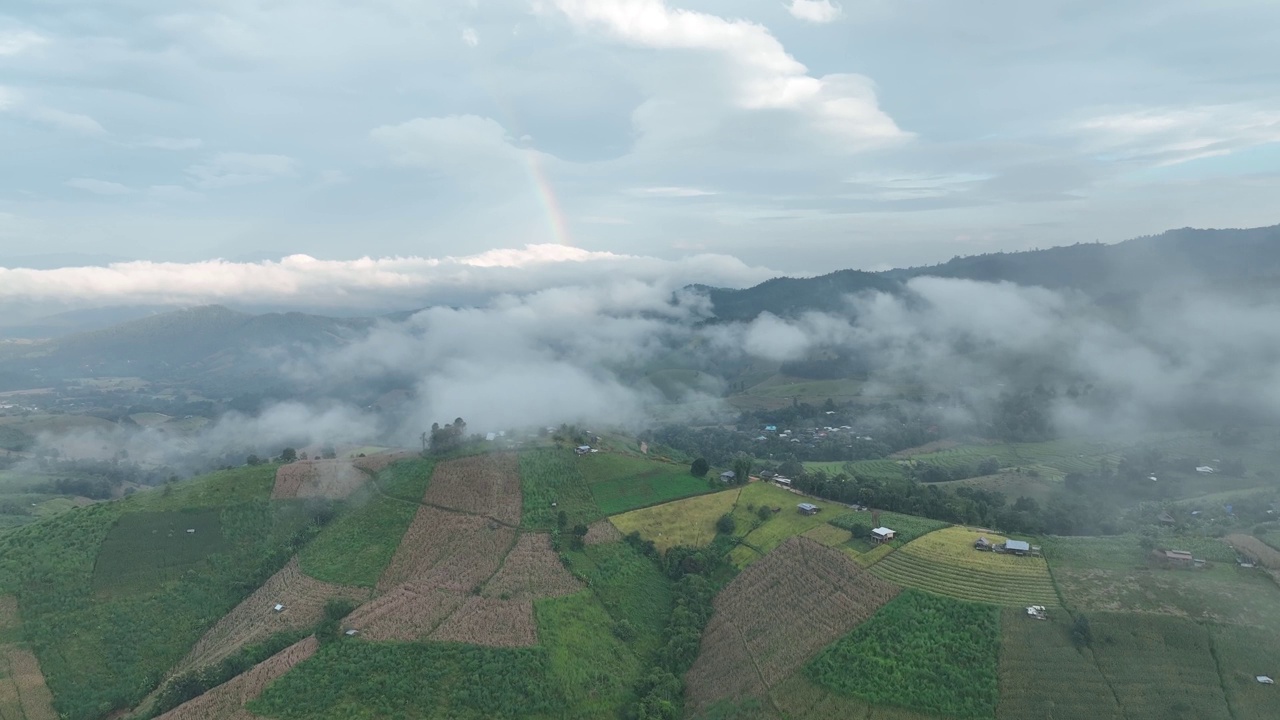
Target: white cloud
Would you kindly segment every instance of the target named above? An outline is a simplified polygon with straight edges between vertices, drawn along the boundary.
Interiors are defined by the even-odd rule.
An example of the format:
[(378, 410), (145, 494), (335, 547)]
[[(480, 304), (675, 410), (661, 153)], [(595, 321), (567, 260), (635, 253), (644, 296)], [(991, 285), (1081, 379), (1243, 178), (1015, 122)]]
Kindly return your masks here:
[(18, 92), (4, 86), (0, 86), (0, 111), (4, 111), (17, 105), (19, 98)]
[(183, 201), (201, 198), (203, 194), (191, 190), (185, 187), (177, 185), (152, 185), (147, 190), (149, 196), (157, 200), (164, 201)]
[(101, 195), (121, 195), (130, 193), (131, 189), (124, 185), (116, 182), (106, 181), (88, 178), (75, 178), (68, 181), (64, 184), (70, 187)]
[(1264, 109), (1249, 105), (1216, 105), (1175, 108), (1153, 108), (1097, 115), (1076, 123), (1072, 129), (1083, 135), (1086, 149), (1110, 159), (1147, 161), (1159, 165), (1172, 165), (1200, 158), (1224, 155), (1246, 148), (1280, 141), (1280, 109)]
[(141, 147), (175, 151), (197, 149), (203, 146), (203, 141), (198, 138), (183, 138), (161, 137), (155, 137), (136, 143)]
[(644, 197), (687, 198), (709, 196), (717, 194), (712, 191), (691, 187), (669, 186), (638, 188), (631, 190), (629, 194)]
[(834, 74), (819, 77), (809, 76), (807, 67), (792, 56), (765, 26), (745, 20), (730, 20), (711, 14), (668, 7), (663, 0), (556, 0), (556, 7), (580, 29), (599, 31), (621, 42), (646, 48), (708, 51), (721, 54), (728, 64), (731, 98), (738, 108), (748, 110), (790, 110), (806, 116), (818, 130), (841, 139), (844, 149), (857, 149), (895, 143), (911, 137), (878, 107), (872, 81), (860, 75)]
[(475, 29), (467, 27), (462, 31), (462, 39), (464, 43), (471, 47), (476, 47), (479, 43), (479, 38)]
[(0, 57), (18, 55), (48, 42), (47, 38), (37, 33), (27, 30), (20, 30), (16, 31), (0, 31)]
[(105, 128), (90, 116), (83, 114), (69, 112), (53, 108), (37, 106), (28, 109), (26, 114), (32, 119), (57, 129), (84, 135), (101, 135), (106, 134)]
[(297, 172), (297, 161), (290, 157), (274, 154), (220, 153), (205, 162), (188, 167), (186, 171), (196, 186), (206, 189), (211, 189), (254, 184), (281, 178), (295, 176)]
[(842, 10), (840, 6), (832, 3), (831, 0), (792, 0), (788, 10), (793, 17), (805, 21), (817, 23), (830, 23), (840, 17)]

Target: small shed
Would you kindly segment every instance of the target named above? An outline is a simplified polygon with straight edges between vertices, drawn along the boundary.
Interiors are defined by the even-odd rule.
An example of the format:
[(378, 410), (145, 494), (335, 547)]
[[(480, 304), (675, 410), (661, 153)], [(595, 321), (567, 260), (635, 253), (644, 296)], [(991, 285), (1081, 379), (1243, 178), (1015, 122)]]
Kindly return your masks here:
[(584, 455), (590, 453), (593, 449), (588, 445), (582, 445), (575, 448), (575, 453), (579, 455)]
[(273, 611), (277, 613), (283, 612), (286, 607), (282, 604), (278, 603), (273, 606)]
[(1162, 558), (1167, 564), (1178, 566), (1190, 566), (1194, 565), (1194, 557), (1190, 551), (1176, 550), (1164, 550), (1162, 554)]
[(736, 474), (734, 471), (730, 470), (721, 473), (719, 477), (720, 481), (726, 483), (730, 483), (736, 481)]
[(779, 485), (787, 487), (791, 487), (793, 483), (791, 479), (781, 476), (774, 476), (773, 481)]
[(799, 513), (803, 515), (814, 515), (820, 511), (819, 507), (810, 503), (799, 503), (797, 506)]
[(1013, 540), (1009, 540), (1004, 543), (1005, 552), (1014, 554), (1019, 556), (1030, 554), (1031, 549), (1029, 543), (1023, 541)]
[(1258, 683), (1270, 685), (1274, 685), (1275, 681), (1270, 676), (1260, 675), (1255, 678)]
[(871, 532), (871, 538), (873, 542), (882, 543), (892, 541), (896, 536), (896, 532), (889, 528), (881, 526), (873, 529)]
[(974, 542), (974, 548), (978, 550), (987, 551), (992, 550), (993, 545), (985, 536), (981, 536)]
[(1199, 466), (1195, 468), (1196, 472), (1204, 474), (1213, 474), (1215, 471), (1213, 467), (1205, 465), (1207, 466)]

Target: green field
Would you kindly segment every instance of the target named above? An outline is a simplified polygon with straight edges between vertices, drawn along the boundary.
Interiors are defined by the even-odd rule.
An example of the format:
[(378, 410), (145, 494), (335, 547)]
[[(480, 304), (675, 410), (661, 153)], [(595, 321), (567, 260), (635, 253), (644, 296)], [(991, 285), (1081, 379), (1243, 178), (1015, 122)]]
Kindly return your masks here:
[(549, 683), (547, 653), (543, 648), (497, 649), (445, 643), (369, 643), (357, 639), (332, 642), (269, 686), (248, 708), (254, 713), (270, 717), (303, 720), (348, 720), (357, 718), (400, 717), (475, 720), (520, 717), (552, 717), (564, 701)]
[(1211, 648), (1209, 633), (1206, 628), (1183, 619), (1156, 615), (1099, 614), (1090, 616), (1093, 638), (1092, 648), (1101, 670), (1108, 680), (1127, 718), (1135, 720), (1231, 720), (1221, 678)]
[[(948, 526), (947, 522), (890, 512), (879, 512), (879, 524), (895, 531), (895, 540), (889, 543), (895, 547), (900, 547), (921, 536)], [(873, 513), (869, 511), (851, 511), (847, 511), (826, 520), (833, 526), (847, 530), (858, 528), (871, 529)], [(865, 551), (872, 549), (868, 537), (860, 536), (852, 539), (862, 544), (859, 548)]]
[[(1052, 580), (1042, 559), (1034, 558), (1021, 558), (983, 553), (972, 549), (971, 541), (966, 541), (961, 548), (948, 548), (948, 552), (932, 549), (932, 545), (920, 550), (914, 548), (914, 543), (931, 543), (932, 535), (927, 535), (871, 565), (871, 573), (896, 584), (968, 601), (1010, 606), (1038, 604), (1053, 608), (1060, 604)], [(962, 550), (970, 554), (972, 562), (963, 562), (957, 553)], [(1004, 561), (1000, 566), (994, 561)]]
[(405, 532), (413, 520), (419, 506), (358, 490), (348, 504), (349, 508), (339, 517), (321, 530), (317, 537), (301, 551), (299, 559), (301, 571), (313, 578), (333, 583), (363, 587), (373, 587), (391, 560)]
[(563, 717), (587, 720), (605, 717), (618, 717), (625, 706), (634, 701), (636, 684), (644, 669), (642, 662), (614, 630), (616, 622), (604, 609), (594, 593), (589, 590), (561, 598), (539, 600), (535, 603), (539, 642), (547, 651), (550, 677), (563, 693), (565, 704)]
[[(764, 507), (779, 508), (778, 512), (745, 535), (741, 544), (730, 553), (730, 561), (740, 569), (775, 548), (788, 538), (805, 533), (823, 524), (834, 515), (848, 511), (848, 507), (835, 503), (811, 498), (796, 494), (768, 483), (756, 482), (744, 486), (738, 501), (739, 533), (753, 527), (748, 524), (754, 508)], [(797, 504), (807, 502), (822, 508), (817, 514), (808, 516), (799, 514)]]
[(95, 592), (112, 595), (151, 591), (163, 583), (178, 579), (186, 572), (195, 571), (208, 556), (225, 551), (230, 546), (222, 534), (219, 511), (211, 509), (189, 511), (136, 512), (123, 514), (104, 539), (94, 566), (93, 585)]
[(637, 510), (614, 516), (610, 520), (623, 534), (636, 532), (663, 551), (676, 545), (701, 546), (708, 544), (716, 537), (715, 523), (721, 515), (733, 512), (741, 491), (745, 493), (745, 488), (734, 487), (720, 492), (683, 499)]
[(393, 463), (377, 473), (375, 481), (382, 494), (392, 498), (420, 504), (427, 489), (435, 463), (434, 459), (410, 458)]
[(958, 718), (993, 718), (998, 697), (997, 658), (999, 643), (999, 613), (994, 608), (908, 590), (883, 607), (877, 614), (819, 654), (807, 667), (808, 676), (823, 687), (879, 705), (900, 707)]
[(651, 460), (643, 457), (613, 453), (594, 453), (577, 458), (580, 470), (589, 487), (596, 505), (606, 516), (712, 491), (706, 479), (693, 477), (685, 466)]
[(795, 401), (819, 404), (829, 398), (839, 402), (847, 402), (859, 397), (864, 383), (858, 380), (848, 379), (812, 380), (791, 377), (779, 374), (775, 374), (762, 381), (728, 398), (728, 403), (741, 408), (777, 408), (789, 406)]
[(1042, 621), (1029, 617), (1022, 608), (1008, 608), (1002, 615), (999, 666), (999, 700), (997, 715), (998, 720), (1124, 720), (1124, 716), (1089, 647), (1078, 648), (1073, 644), (1070, 633), (1072, 618), (1064, 612), (1049, 612), (1049, 620)]
[[(1137, 534), (1100, 537), (1068, 537), (1052, 536), (1044, 539), (1044, 551), (1047, 559), (1056, 567), (1113, 569), (1118, 570), (1149, 567), (1148, 552), (1141, 547), (1141, 538)], [(1196, 558), (1202, 558), (1217, 563), (1234, 563), (1236, 554), (1228, 544), (1217, 538), (1165, 535), (1153, 537), (1156, 547), (1191, 551)]]
[(650, 658), (665, 642), (663, 632), (672, 609), (673, 595), (670, 582), (653, 559), (640, 554), (627, 543), (609, 543), (585, 547), (583, 551), (568, 553), (573, 572), (581, 578), (594, 593), (614, 623), (627, 623), (634, 637), (627, 645), (640, 658)]
[(861, 479), (877, 479), (883, 482), (906, 479), (907, 474), (901, 461), (888, 459), (878, 459), (849, 462), (843, 461), (817, 462), (805, 462), (804, 466), (806, 470), (819, 470), (829, 474), (852, 473)]
[(572, 527), (578, 524), (589, 524), (602, 515), (582, 474), (579, 463), (585, 458), (576, 457), (570, 450), (559, 448), (540, 448), (520, 453), (519, 462), (523, 503), (521, 525), (527, 529), (550, 530), (558, 526), (558, 513), (565, 512), (567, 526)]
[(218, 472), (135, 493), (121, 501), (126, 510), (182, 510), (192, 508), (221, 507), (240, 503), (270, 499), (278, 465), (267, 464), (258, 466), (248, 466)]
[(1209, 629), (1222, 680), (1222, 685), (1234, 718), (1280, 718), (1280, 693), (1275, 692), (1275, 686), (1262, 685), (1255, 680), (1258, 675), (1280, 677), (1280, 633), (1263, 631), (1249, 627), (1212, 625)]

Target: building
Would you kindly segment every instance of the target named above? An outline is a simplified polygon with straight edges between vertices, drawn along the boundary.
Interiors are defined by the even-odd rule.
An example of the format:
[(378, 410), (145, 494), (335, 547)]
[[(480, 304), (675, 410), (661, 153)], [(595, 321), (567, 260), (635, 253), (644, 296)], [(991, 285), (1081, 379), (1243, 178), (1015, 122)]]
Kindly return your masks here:
[(723, 483), (733, 483), (736, 479), (736, 473), (731, 470), (720, 473), (719, 479)]
[(975, 550), (988, 551), (993, 550), (993, 545), (985, 536), (981, 536), (975, 541), (974, 546)]
[(883, 526), (872, 529), (871, 533), (871, 538), (874, 543), (882, 543), (892, 541), (896, 536), (896, 532), (893, 530)]
[(791, 487), (793, 483), (791, 479), (778, 475), (773, 478), (773, 481), (779, 485), (787, 487)]
[(1023, 541), (1009, 540), (1004, 543), (1004, 552), (1022, 556), (1030, 554), (1031, 550), (1029, 543)]
[(819, 512), (820, 508), (810, 503), (799, 503), (797, 506), (799, 513), (803, 515), (813, 515)]
[(586, 445), (582, 445), (575, 448), (575, 453), (579, 455), (584, 455), (589, 453), (593, 450), (590, 446)]
[(1174, 566), (1186, 567), (1195, 565), (1195, 561), (1191, 551), (1173, 550), (1156, 551), (1161, 560), (1167, 564)]

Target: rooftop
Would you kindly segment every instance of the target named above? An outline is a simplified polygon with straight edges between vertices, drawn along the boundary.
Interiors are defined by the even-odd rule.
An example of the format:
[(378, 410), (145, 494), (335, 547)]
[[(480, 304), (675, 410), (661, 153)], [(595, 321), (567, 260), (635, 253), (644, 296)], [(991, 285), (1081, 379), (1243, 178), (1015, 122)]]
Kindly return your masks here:
[(882, 526), (883, 527), (878, 527), (872, 530), (873, 534), (883, 535), (892, 534), (895, 532), (893, 530)]
[(1029, 543), (1023, 541), (1009, 540), (1005, 544), (1005, 549), (1013, 551), (1029, 551), (1030, 547)]

